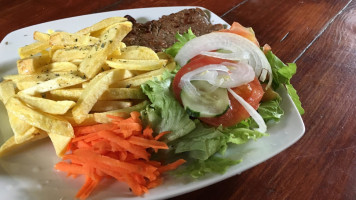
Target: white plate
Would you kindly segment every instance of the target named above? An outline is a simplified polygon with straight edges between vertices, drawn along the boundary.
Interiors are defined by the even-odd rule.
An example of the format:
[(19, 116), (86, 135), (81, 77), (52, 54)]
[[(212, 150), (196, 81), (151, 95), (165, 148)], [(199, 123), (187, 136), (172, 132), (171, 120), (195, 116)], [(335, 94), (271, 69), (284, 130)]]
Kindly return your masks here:
[[(84, 180), (81, 178), (74, 179), (65, 177), (65, 174), (54, 170), (53, 167), (60, 159), (56, 157), (54, 150), (49, 140), (43, 140), (27, 146), (20, 150), (15, 154), (0, 159), (0, 189), (1, 199), (23, 200), (30, 199), (42, 200), (53, 199), (73, 199)], [(279, 91), (283, 99), (282, 106), (285, 113), (280, 123), (268, 127), (269, 137), (265, 137), (255, 142), (253, 141), (243, 145), (235, 146), (230, 147), (227, 152), (227, 156), (234, 159), (243, 159), (242, 163), (232, 167), (224, 175), (211, 175), (198, 180), (193, 181), (185, 179), (174, 179), (168, 176), (163, 185), (151, 190), (143, 197), (146, 199), (161, 199), (175, 196), (205, 187), (240, 173), (268, 159), (282, 151), (296, 142), (303, 135), (305, 130), (303, 122), (295, 106), (284, 89)], [(162, 15), (173, 13), (189, 7), (163, 7), (158, 8), (152, 8), (125, 10), (93, 14), (53, 21), (32, 26), (15, 31), (7, 35), (0, 44), (0, 71), (1, 77), (7, 74), (13, 74), (17, 73), (16, 66), (16, 60), (18, 59), (17, 48), (33, 42), (32, 36), (34, 31), (40, 31), (45, 32), (50, 29), (73, 32), (108, 17), (130, 15), (137, 19), (141, 22), (158, 18)], [(142, 199), (142, 197), (136, 197), (132, 195), (126, 185), (117, 183), (113, 181), (106, 180), (91, 196), (91, 199)], [(8, 123), (7, 115), (3, 105), (1, 103), (0, 112), (0, 144), (6, 140), (12, 133)], [(218, 23), (227, 24), (226, 22), (210, 11), (212, 23)]]

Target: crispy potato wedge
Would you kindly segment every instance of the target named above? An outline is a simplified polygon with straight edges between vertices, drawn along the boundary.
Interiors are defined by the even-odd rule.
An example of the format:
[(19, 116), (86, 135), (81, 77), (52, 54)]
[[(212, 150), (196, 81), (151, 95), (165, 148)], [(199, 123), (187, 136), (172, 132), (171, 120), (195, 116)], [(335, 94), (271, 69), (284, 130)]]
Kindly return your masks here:
[(49, 40), (49, 44), (52, 46), (72, 47), (78, 46), (76, 47), (83, 46), (94, 45), (99, 42), (99, 39), (95, 37), (92, 37), (87, 35), (77, 34), (73, 34), (65, 32), (58, 32), (51, 34)]
[(14, 96), (15, 96), (16, 92), (14, 83), (11, 81), (4, 81), (0, 83), (0, 100), (5, 104), (6, 104), (8, 100)]
[(122, 48), (121, 50), (121, 54), (116, 57), (116, 59), (120, 59), (137, 60), (159, 60), (159, 58), (157, 54), (151, 49), (147, 47), (139, 46), (127, 46), (126, 48)]
[(117, 69), (137, 70), (142, 71), (150, 71), (155, 70), (161, 68), (167, 64), (167, 60), (135, 60), (119, 59), (115, 59), (111, 61), (109, 61), (109, 60), (105, 62), (111, 67)]
[(71, 61), (79, 59), (84, 59), (92, 47), (93, 46), (83, 46), (81, 47), (75, 47), (59, 49), (54, 52), (52, 56), (52, 60), (55, 62), (66, 61)]
[(21, 143), (16, 143), (15, 138), (15, 136), (10, 137), (5, 143), (1, 145), (0, 150), (0, 157), (4, 156), (12, 152), (16, 149), (22, 146), (27, 143), (42, 139), (47, 137), (48, 135), (42, 131), (39, 132), (39, 133), (32, 135), (34, 136), (28, 139), (29, 140), (24, 141)]
[(107, 18), (91, 26), (80, 30), (81, 31), (76, 32), (76, 34), (85, 34), (92, 33), (96, 31), (98, 31), (114, 24), (127, 21), (127, 19), (123, 17), (110, 17), (112, 18)]
[(21, 59), (32, 56), (36, 55), (36, 54), (41, 52), (45, 50), (50, 47), (49, 43), (47, 42), (37, 42), (30, 44), (23, 47), (19, 48), (18, 52)]
[(57, 77), (40, 83), (28, 88), (21, 91), (18, 93), (30, 94), (28, 95), (33, 95), (37, 93), (44, 93), (53, 90), (67, 87), (79, 84), (85, 82), (87, 79), (85, 77), (81, 77), (80, 74), (76, 73), (72, 72), (74, 73), (69, 73), (57, 76)]
[(126, 23), (121, 23), (111, 28), (100, 38), (100, 42), (98, 46), (93, 46), (89, 53), (86, 56), (79, 66), (79, 71), (85, 74), (88, 78), (92, 78), (99, 73), (107, 57), (110, 55), (119, 47), (120, 43), (119, 43), (128, 33), (132, 28), (132, 22), (124, 22)]
[(22, 120), (21, 120), (10, 112), (8, 112), (9, 122), (14, 134), (15, 138), (15, 142), (20, 144), (21, 143), (28, 140), (28, 138), (32, 136), (33, 134), (38, 132), (38, 129), (29, 124)]
[(40, 112), (26, 106), (22, 101), (15, 97), (13, 97), (7, 102), (6, 107), (9, 113), (13, 114), (13, 115), (21, 120), (25, 121), (29, 124), (33, 126), (43, 130), (49, 133), (53, 133), (66, 136), (69, 137), (74, 137), (74, 132), (72, 127), (70, 123), (59, 117)]
[(119, 80), (126, 79), (127, 77), (131, 77), (132, 75), (129, 71), (125, 70), (116, 69), (114, 70), (107, 71), (100, 73), (103, 75), (98, 75), (90, 81), (88, 86), (85, 88), (77, 102), (76, 106), (72, 109), (72, 113), (74, 118), (77, 123), (81, 123), (83, 121), (94, 105), (95, 103), (100, 97), (109, 87), (112, 83), (116, 82)]
[(57, 115), (62, 115), (64, 114), (75, 105), (75, 102), (66, 100), (60, 101), (55, 101), (38, 97), (34, 97), (29, 95), (23, 94), (18, 94), (19, 98), (25, 103), (36, 109), (46, 113)]
[(72, 138), (72, 137), (62, 135), (58, 134), (52, 133), (49, 132), (48, 135), (50, 138), (54, 147), (55, 151), (57, 155), (57, 156), (62, 157), (65, 153), (67, 149), (68, 145), (70, 142)]
[(48, 56), (32, 56), (34, 57), (30, 57), (18, 60), (17, 63), (17, 67), (19, 75), (20, 74), (32, 74), (37, 72), (44, 66), (49, 64), (51, 60), (52, 59)]
[(130, 101), (97, 101), (91, 110), (91, 112), (103, 112), (120, 109), (125, 108), (132, 106), (132, 102)]
[(145, 73), (135, 76), (131, 78), (116, 82), (110, 86), (120, 88), (124, 87), (128, 88), (133, 87), (137, 87), (149, 80), (152, 80), (154, 76), (155, 77), (159, 78), (166, 69), (167, 68), (162, 68), (155, 70)]
[[(147, 98), (140, 88), (109, 88), (109, 89), (105, 91), (99, 99), (100, 100), (115, 100), (134, 99), (145, 99)], [(72, 88), (70, 89), (63, 89), (53, 90), (49, 92), (48, 97), (49, 98), (55, 100), (70, 100), (77, 101), (84, 90), (81, 88)]]
[(50, 35), (51, 34), (46, 33), (38, 32), (40, 31), (35, 31), (33, 37), (34, 39), (38, 41), (43, 42), (49, 43)]
[(86, 115), (85, 119), (81, 122), (79, 123), (78, 124), (75, 120), (71, 113), (69, 114), (67, 114), (63, 116), (73, 127), (82, 126), (93, 125), (99, 123), (95, 121), (94, 114), (90, 114)]
[(78, 70), (78, 66), (71, 62), (53, 62), (49, 64), (42, 67), (41, 71), (42, 73), (51, 72), (73, 72)]

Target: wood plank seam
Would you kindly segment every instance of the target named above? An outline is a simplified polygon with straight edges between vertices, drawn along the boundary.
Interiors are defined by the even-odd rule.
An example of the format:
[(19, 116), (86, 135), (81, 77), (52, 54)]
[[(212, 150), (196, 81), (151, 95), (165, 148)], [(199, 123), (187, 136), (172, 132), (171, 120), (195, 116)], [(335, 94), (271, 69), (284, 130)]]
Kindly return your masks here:
[(248, 0), (245, 0), (239, 3), (235, 6), (220, 16), (222, 18), (227, 14), (229, 13), (240, 6), (246, 3)]
[(293, 62), (294, 63), (298, 62), (297, 61), (313, 44), (325, 31), (334, 21), (338, 16), (344, 12), (344, 11), (349, 5), (353, 0), (350, 0), (337, 14), (328, 21), (320, 31), (315, 37), (303, 50), (295, 59)]

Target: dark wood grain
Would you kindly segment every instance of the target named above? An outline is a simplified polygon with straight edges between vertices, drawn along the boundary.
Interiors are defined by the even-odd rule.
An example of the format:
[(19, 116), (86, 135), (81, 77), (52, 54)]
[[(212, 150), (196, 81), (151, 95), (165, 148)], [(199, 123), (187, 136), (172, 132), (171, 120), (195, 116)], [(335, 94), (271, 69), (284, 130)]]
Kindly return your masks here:
[(200, 6), (208, 9), (212, 11), (219, 16), (224, 14), (230, 10), (238, 6), (247, 0), (219, 0), (219, 2), (208, 0), (210, 1), (202, 0), (182, 0), (178, 1), (156, 0), (148, 0), (144, 1), (122, 0), (120, 3), (106, 9), (111, 10), (136, 8), (153, 7), (178, 6)]
[(329, 199), (352, 200), (356, 198), (356, 78), (356, 0), (350, 0), (243, 0), (183, 0), (179, 1), (149, 0), (108, 0), (91, 2), (80, 0), (66, 2), (57, 0), (50, 1), (18, 0), (0, 0), (0, 40), (11, 31), (31, 25), (61, 18), (112, 10), (147, 7), (168, 6), (200, 6), (205, 7), (220, 16), (229, 23), (237, 21), (244, 25), (253, 27), (261, 44), (267, 43), (271, 45), (275, 53), (286, 62), (297, 61), (298, 71), (292, 81), (299, 94), (306, 112), (303, 117), (306, 128), (306, 133), (297, 143), (281, 153), (261, 164), (241, 174), (205, 188), (172, 199), (241, 199), (245, 200), (254, 199), (300, 199), (304, 200), (315, 199)]
[(252, 26), (261, 45), (267, 43), (271, 46), (273, 51), (283, 60), (287, 62), (293, 62), (318, 35), (331, 21), (345, 6), (351, 0), (292, 0), (282, 0), (278, 1), (264, 0), (256, 0), (252, 1), (248, 1), (225, 15), (223, 17), (229, 24), (236, 20), (245, 26)]

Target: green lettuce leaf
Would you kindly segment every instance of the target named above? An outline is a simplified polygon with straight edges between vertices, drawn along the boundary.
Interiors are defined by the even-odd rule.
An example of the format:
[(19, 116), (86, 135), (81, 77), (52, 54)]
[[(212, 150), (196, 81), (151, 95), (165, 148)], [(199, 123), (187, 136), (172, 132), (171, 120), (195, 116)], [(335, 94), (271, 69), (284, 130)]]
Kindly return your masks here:
[(198, 122), (196, 128), (191, 132), (182, 138), (175, 142), (177, 144), (174, 145), (176, 153), (189, 152), (189, 157), (194, 159), (205, 160), (220, 150), (227, 142), (227, 137), (222, 132), (215, 128), (208, 128), (204, 127), (202, 123)]
[(277, 123), (284, 114), (284, 112), (283, 110), (280, 106), (281, 98), (277, 98), (277, 99), (261, 103), (258, 109), (259, 114), (261, 115), (265, 122), (273, 121)]
[(282, 84), (286, 86), (288, 94), (290, 95), (300, 114), (304, 114), (304, 109), (303, 109), (298, 95), (296, 91), (293, 87), (290, 82), (291, 77), (296, 73), (296, 68), (297, 68), (295, 63), (288, 63), (287, 65), (282, 62), (277, 56), (272, 53), (272, 51), (268, 51), (266, 54), (267, 59), (271, 65), (273, 77), (273, 81), (272, 85), (274, 89), (276, 89)]
[(167, 48), (164, 52), (172, 56), (173, 57), (175, 57), (179, 50), (190, 40), (196, 37), (192, 31), (190, 27), (187, 32), (181, 35), (182, 34), (177, 33), (175, 36), (177, 40), (178, 41), (171, 46), (172, 47)]
[(157, 134), (164, 131), (171, 131), (171, 133), (164, 136), (167, 141), (172, 141), (185, 135), (192, 131), (195, 127), (195, 123), (190, 119), (188, 115), (183, 108), (175, 98), (170, 90), (170, 86), (172, 81), (173, 74), (166, 72), (162, 77), (161, 81), (157, 79), (148, 81), (144, 84), (141, 87), (143, 91), (148, 97), (152, 104), (148, 106), (143, 110), (141, 111), (141, 115), (145, 122), (151, 126)]
[(219, 157), (215, 156), (213, 156), (208, 159), (203, 161), (201, 160), (196, 160), (189, 165), (185, 167), (180, 169), (173, 174), (175, 174), (179, 176), (185, 175), (189, 175), (193, 178), (198, 178), (202, 177), (207, 174), (214, 173), (224, 174), (228, 168), (241, 162), (243, 160), (233, 160)]

